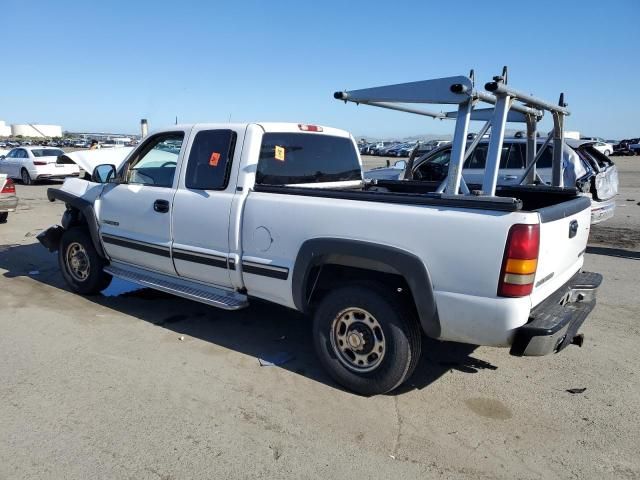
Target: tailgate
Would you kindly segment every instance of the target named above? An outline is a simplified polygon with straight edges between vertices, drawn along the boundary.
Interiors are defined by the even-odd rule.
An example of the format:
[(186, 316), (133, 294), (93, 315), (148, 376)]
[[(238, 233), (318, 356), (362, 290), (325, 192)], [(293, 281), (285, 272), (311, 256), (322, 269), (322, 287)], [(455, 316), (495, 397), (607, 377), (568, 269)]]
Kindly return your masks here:
[(591, 211), (591, 201), (585, 197), (579, 197), (568, 201), (538, 210), (540, 218), (540, 246), (538, 262), (533, 291), (531, 295), (532, 307), (540, 303), (569, 280), (582, 266), (590, 229)]

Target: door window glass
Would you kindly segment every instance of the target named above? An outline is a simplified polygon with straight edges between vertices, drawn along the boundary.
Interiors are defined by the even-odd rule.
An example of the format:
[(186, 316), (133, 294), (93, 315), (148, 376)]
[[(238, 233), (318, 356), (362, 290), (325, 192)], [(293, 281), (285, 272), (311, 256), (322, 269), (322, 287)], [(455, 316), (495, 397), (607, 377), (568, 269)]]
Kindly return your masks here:
[(501, 168), (514, 169), (523, 169), (525, 166), (525, 159), (523, 153), (523, 149), (524, 145), (517, 143), (512, 143), (506, 160), (506, 164), (507, 165), (503, 166), (501, 161)]
[(433, 181), (441, 181), (446, 175), (446, 170), (450, 161), (451, 149), (445, 149), (427, 158), (414, 169), (413, 176), (416, 180)]
[[(485, 169), (489, 143), (482, 143), (477, 145), (474, 151), (464, 164), (464, 169)], [(504, 168), (507, 163), (508, 154), (509, 154), (510, 145), (503, 145), (502, 148), (499, 168)]]
[(542, 153), (539, 159), (536, 164), (536, 168), (551, 168), (553, 159), (553, 147), (547, 146)]
[(167, 187), (172, 187), (179, 155), (184, 137), (184, 132), (172, 132), (157, 135), (144, 144), (140, 151), (132, 160), (127, 171), (126, 178), (126, 182), (130, 184), (140, 184), (152, 186)]
[(191, 147), (185, 181), (186, 188), (205, 190), (220, 190), (226, 188), (228, 182), (230, 169), (236, 140), (236, 133), (231, 130), (205, 130), (197, 133)]

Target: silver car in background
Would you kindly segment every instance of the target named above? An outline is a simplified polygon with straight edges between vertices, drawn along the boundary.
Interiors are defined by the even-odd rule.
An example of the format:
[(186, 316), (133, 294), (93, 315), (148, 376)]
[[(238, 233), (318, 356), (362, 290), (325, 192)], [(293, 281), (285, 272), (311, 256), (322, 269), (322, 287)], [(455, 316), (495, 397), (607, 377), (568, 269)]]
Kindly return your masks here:
[[(564, 186), (573, 187), (592, 199), (592, 224), (598, 223), (613, 217), (615, 210), (615, 197), (618, 192), (618, 172), (614, 162), (593, 146), (595, 142), (587, 140), (572, 140), (566, 139), (563, 166)], [(452, 145), (446, 145), (421, 156), (414, 155), (408, 162), (397, 162), (394, 166), (373, 169), (363, 173), (366, 180), (411, 180), (441, 182), (447, 175)], [(507, 138), (504, 140), (497, 185), (506, 186), (518, 184), (523, 175), (526, 164), (526, 138)], [(463, 165), (463, 178), (470, 187), (482, 184), (489, 140), (482, 140)], [(552, 146), (548, 146), (542, 153), (536, 165), (536, 171), (544, 183), (551, 183)], [(540, 140), (539, 148), (544, 141)]]
[(15, 185), (11, 179), (4, 174), (0, 174), (0, 223), (5, 223), (7, 220), (9, 212), (15, 211), (18, 203), (18, 199), (16, 193)]

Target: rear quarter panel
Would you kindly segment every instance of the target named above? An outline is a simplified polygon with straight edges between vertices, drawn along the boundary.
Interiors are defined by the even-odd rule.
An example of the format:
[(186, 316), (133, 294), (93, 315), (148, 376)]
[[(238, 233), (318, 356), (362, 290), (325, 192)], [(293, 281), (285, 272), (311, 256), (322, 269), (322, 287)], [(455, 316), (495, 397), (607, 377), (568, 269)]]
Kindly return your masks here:
[[(422, 259), (430, 276), (438, 309), (441, 302), (456, 303), (456, 296), (466, 297), (467, 318), (473, 316), (473, 298), (480, 300), (492, 299), (508, 307), (499, 321), (515, 321), (525, 323), (530, 306), (529, 298), (515, 300), (496, 297), (497, 286), (507, 234), (513, 223), (537, 223), (537, 214), (518, 212), (514, 213), (404, 205), (259, 192), (252, 191), (247, 198), (242, 227), (242, 240), (243, 259), (293, 269), (297, 254), (303, 242), (313, 238), (330, 238), (349, 239), (391, 246), (411, 253)], [(294, 307), (290, 274), (287, 280), (277, 280), (244, 273), (244, 282), (249, 294)], [(495, 309), (479, 313), (478, 328), (484, 320), (491, 322), (498, 316)], [(460, 314), (442, 304), (444, 312), (439, 312), (441, 323), (446, 323), (448, 314)], [(516, 303), (520, 314), (515, 317), (506, 312)], [(443, 324), (443, 338), (458, 338), (447, 334)], [(265, 241), (265, 230), (269, 232), (271, 241)], [(500, 339), (499, 344), (507, 342), (506, 337)], [(487, 338), (485, 343), (493, 343)]]

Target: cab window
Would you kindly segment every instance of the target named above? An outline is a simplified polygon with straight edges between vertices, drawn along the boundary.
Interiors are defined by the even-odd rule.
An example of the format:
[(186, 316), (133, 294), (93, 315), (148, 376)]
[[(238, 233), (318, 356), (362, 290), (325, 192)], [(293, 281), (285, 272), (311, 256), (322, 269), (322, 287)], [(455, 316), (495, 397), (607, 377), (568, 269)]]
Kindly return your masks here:
[(264, 133), (262, 142), (256, 175), (256, 184), (277, 185), (297, 184), (362, 180), (361, 170), (357, 152), (350, 138), (304, 133)]

